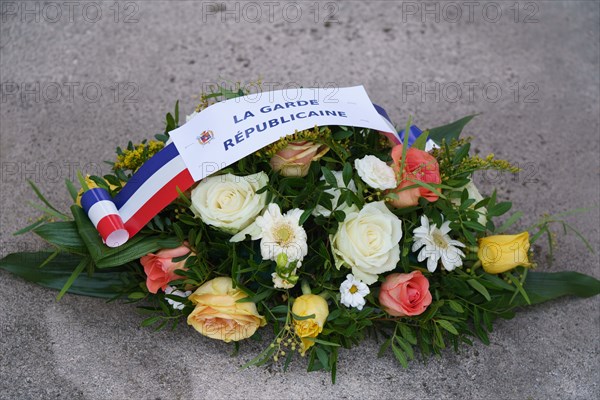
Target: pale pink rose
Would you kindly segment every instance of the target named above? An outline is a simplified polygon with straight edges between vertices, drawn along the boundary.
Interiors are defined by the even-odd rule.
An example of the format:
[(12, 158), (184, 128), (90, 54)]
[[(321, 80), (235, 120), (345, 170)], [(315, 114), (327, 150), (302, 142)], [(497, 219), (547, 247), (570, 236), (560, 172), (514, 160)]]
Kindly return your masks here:
[(147, 276), (146, 284), (149, 292), (156, 294), (159, 289), (165, 290), (169, 282), (183, 277), (176, 274), (174, 270), (184, 270), (185, 260), (173, 263), (173, 259), (183, 256), (189, 253), (192, 255), (189, 248), (184, 245), (173, 249), (163, 249), (155, 254), (151, 253), (141, 258), (140, 261)]
[(379, 301), (382, 307), (389, 315), (402, 317), (405, 316), (414, 316), (423, 313), (432, 302), (432, 297), (429, 291), (429, 283), (426, 277), (419, 271), (414, 271), (408, 274), (402, 273), (396, 273), (388, 275), (381, 287), (379, 297)]
[(329, 151), (329, 147), (308, 141), (303, 141), (299, 142), (291, 142), (283, 149), (279, 151), (271, 158), (270, 162), (272, 169), (284, 176), (290, 176), (303, 177), (307, 175), (312, 161), (317, 161)]

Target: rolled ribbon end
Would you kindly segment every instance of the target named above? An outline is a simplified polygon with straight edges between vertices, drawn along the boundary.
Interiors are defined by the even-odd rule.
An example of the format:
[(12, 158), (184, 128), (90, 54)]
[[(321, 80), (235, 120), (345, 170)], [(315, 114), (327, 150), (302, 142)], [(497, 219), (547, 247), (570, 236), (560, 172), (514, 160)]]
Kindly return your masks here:
[(108, 236), (104, 241), (107, 246), (112, 248), (121, 246), (127, 242), (129, 238), (129, 234), (127, 230), (123, 228), (124, 229), (119, 229), (114, 231), (110, 234)]
[(106, 245), (112, 248), (120, 246), (127, 242), (129, 235), (128, 231), (125, 229), (123, 221), (107, 190), (102, 188), (94, 188), (87, 191), (82, 195), (81, 202), (82, 207), (99, 233)]

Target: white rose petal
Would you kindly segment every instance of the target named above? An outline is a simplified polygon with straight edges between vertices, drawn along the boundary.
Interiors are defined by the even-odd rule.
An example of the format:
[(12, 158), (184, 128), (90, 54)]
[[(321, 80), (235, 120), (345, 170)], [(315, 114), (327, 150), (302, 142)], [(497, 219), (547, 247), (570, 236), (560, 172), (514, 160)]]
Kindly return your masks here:
[(397, 184), (395, 171), (389, 166), (378, 158), (372, 155), (368, 155), (361, 159), (356, 159), (354, 164), (358, 174), (366, 184), (375, 189), (383, 190), (396, 188)]
[(346, 219), (339, 225), (337, 233), (331, 236), (331, 244), (337, 269), (344, 265), (351, 268), (354, 276), (367, 284), (371, 284), (377, 281), (378, 274), (394, 270), (400, 258), (400, 251), (399, 242), (402, 237), (402, 222), (386, 206), (383, 201), (366, 204), (359, 212), (355, 211), (347, 214)]
[(192, 192), (191, 197), (192, 204), (191, 209), (204, 223), (211, 225), (231, 234), (237, 233), (250, 225), (266, 206), (267, 193), (256, 194), (256, 192), (268, 183), (268, 177), (263, 171), (259, 173), (242, 177), (228, 174), (213, 176), (203, 179)]

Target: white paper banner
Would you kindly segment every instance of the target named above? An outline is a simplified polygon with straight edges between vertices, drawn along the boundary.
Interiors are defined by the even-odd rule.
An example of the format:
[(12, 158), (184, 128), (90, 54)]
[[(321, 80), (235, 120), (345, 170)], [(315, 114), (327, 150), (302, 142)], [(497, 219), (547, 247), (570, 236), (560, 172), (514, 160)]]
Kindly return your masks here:
[(286, 136), (302, 130), (311, 129), (315, 126), (338, 125), (359, 127), (395, 133), (394, 127), (376, 111), (363, 86), (346, 88), (338, 88), (329, 90), (309, 88), (299, 89), (294, 99), (290, 99), (285, 90), (255, 94), (229, 100), (215, 104), (204, 110), (183, 126), (170, 132), (171, 138), (195, 182)]

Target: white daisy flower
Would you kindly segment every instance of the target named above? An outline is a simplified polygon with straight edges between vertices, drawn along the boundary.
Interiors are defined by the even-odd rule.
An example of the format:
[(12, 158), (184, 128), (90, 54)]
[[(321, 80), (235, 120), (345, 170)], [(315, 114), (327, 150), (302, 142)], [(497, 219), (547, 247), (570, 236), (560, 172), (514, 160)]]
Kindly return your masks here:
[(261, 234), (256, 236), (261, 237), (261, 252), (263, 259), (276, 261), (279, 254), (284, 253), (287, 257), (288, 262), (301, 260), (308, 254), (307, 235), (304, 229), (299, 223), (303, 210), (297, 209), (293, 209), (283, 214), (277, 204), (270, 204), (262, 216), (257, 217), (255, 223), (257, 227), (261, 229)]
[(457, 247), (465, 247), (465, 245), (459, 241), (451, 239), (447, 234), (450, 232), (449, 221), (444, 222), (439, 229), (435, 224), (431, 224), (426, 216), (421, 216), (421, 226), (413, 230), (414, 242), (412, 249), (413, 253), (421, 249), (418, 255), (418, 262), (424, 261), (427, 257), (427, 268), (431, 273), (437, 269), (438, 263), (441, 259), (443, 266), (447, 271), (451, 271), (458, 267), (462, 266), (462, 258), (465, 254)]
[(366, 302), (364, 297), (370, 293), (370, 289), (366, 284), (355, 278), (352, 274), (348, 274), (345, 281), (340, 285), (341, 303), (348, 307), (354, 307), (358, 309), (358, 310), (362, 310)]
[[(185, 298), (189, 297), (191, 295), (192, 291), (188, 291), (184, 292), (180, 290), (175, 290), (175, 288), (171, 286), (167, 286), (165, 290), (165, 294)], [(175, 309), (177, 310), (181, 310), (184, 308), (184, 304), (180, 302), (178, 302), (169, 298), (165, 298), (168, 303)]]

